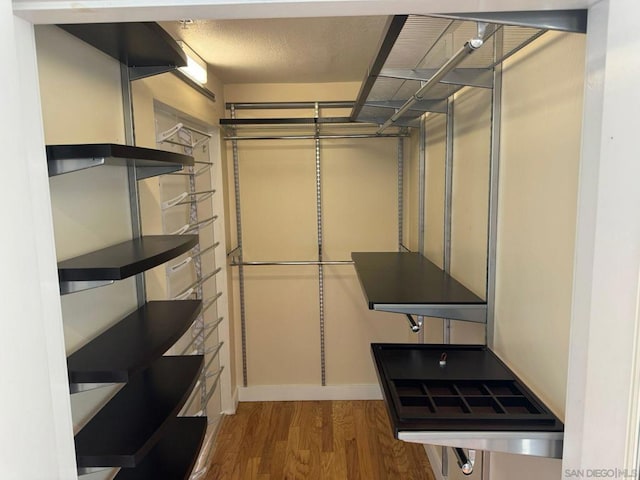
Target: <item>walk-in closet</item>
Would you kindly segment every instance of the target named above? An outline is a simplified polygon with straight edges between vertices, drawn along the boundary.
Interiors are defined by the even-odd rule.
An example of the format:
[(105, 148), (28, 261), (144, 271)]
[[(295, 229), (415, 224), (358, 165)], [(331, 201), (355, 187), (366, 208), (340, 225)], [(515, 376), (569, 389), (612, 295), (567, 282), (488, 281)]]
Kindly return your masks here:
[[(443, 480), (555, 479), (596, 477), (631, 478), (640, 466), (637, 358), (639, 268), (636, 165), (627, 116), (640, 101), (627, 78), (640, 71), (629, 50), (635, 4), (562, 0), (551, 9), (526, 0), (514, 5), (446, 5), (444, 1), (359, 2), (149, 2), (142, 5), (15, 0), (2, 15), (9, 61), (7, 115), (16, 121), (2, 131), (11, 136), (13, 182), (5, 188), (22, 215), (7, 214), (6, 223), (26, 236), (8, 267), (32, 251), (18, 278), (23, 280), (10, 302), (34, 291), (23, 324), (7, 327), (6, 365), (24, 364), (25, 380), (6, 378), (27, 400), (7, 396), (7, 410), (23, 411), (24, 425), (7, 417), (15, 442), (0, 436), (0, 477), (10, 479), (161, 480), (416, 478)], [(23, 463), (27, 442), (38, 455)]]

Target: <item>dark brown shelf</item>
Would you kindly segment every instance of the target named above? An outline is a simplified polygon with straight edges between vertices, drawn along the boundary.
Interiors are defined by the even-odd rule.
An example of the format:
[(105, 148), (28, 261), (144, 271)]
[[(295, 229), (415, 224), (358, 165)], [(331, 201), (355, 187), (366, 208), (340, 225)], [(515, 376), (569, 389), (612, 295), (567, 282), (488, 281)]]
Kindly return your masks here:
[(174, 420), (165, 435), (136, 468), (122, 468), (116, 476), (114, 480), (187, 480), (190, 476), (196, 462), (206, 433), (207, 425), (207, 417), (181, 417)]
[[(402, 431), (520, 431), (563, 432), (563, 424), (490, 349), (484, 346), (413, 344), (372, 344), (373, 357), (391, 420), (396, 436)], [(440, 360), (446, 354), (446, 366), (440, 366)]]
[(181, 301), (151, 301), (129, 315), (67, 358), (68, 373), (70, 384), (128, 382), (135, 375), (147, 367), (158, 358), (180, 338), (197, 317), (202, 307), (201, 300), (185, 300)]
[(126, 65), (130, 67), (158, 67), (162, 66), (171, 67), (186, 66), (187, 62), (186, 56), (179, 46), (173, 39), (161, 26), (154, 22), (129, 22), (123, 23), (62, 24), (58, 26), (68, 32)]
[(58, 267), (59, 282), (121, 280), (145, 271), (161, 264), (186, 252), (195, 246), (198, 241), (198, 235), (163, 235), (159, 236), (145, 236), (120, 243), (100, 250), (59, 262)]
[(375, 310), (400, 313), (422, 315), (480, 322), (486, 322), (486, 302), (437, 266), (418, 253), (408, 252), (353, 252), (352, 257), (360, 283), (370, 309)]
[(203, 356), (188, 356), (160, 357), (154, 364), (123, 387), (87, 424), (75, 437), (76, 458), (78, 468), (101, 467), (136, 467), (165, 434), (167, 429), (186, 401), (203, 366)]
[(194, 158), (188, 155), (141, 147), (106, 143), (92, 144), (47, 145), (46, 149), (49, 177), (102, 165), (130, 166), (136, 168), (136, 178), (141, 179), (182, 170), (184, 166), (194, 165)]

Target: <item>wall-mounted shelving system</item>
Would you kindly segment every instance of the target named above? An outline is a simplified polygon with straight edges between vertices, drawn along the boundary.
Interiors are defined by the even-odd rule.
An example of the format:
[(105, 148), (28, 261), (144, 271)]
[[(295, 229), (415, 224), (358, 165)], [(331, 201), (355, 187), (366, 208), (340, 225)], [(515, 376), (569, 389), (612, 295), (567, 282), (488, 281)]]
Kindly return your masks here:
[[(466, 375), (480, 382), (482, 373), (474, 361), (500, 363), (503, 375), (516, 378), (491, 351), (493, 344), (493, 315), (495, 288), (495, 256), (497, 229), (497, 203), (500, 129), (501, 63), (549, 30), (586, 32), (586, 10), (537, 12), (472, 14), (432, 16), (406, 15), (392, 17), (388, 23), (376, 57), (370, 67), (348, 117), (319, 117), (318, 108), (346, 108), (349, 102), (227, 104), (230, 117), (220, 121), (227, 129), (226, 139), (232, 142), (236, 192), (238, 248), (230, 254), (239, 270), (244, 380), (247, 384), (243, 267), (257, 265), (317, 265), (322, 269), (323, 257), (296, 262), (243, 259), (238, 160), (238, 141), (259, 140), (351, 138), (348, 129), (359, 128), (360, 138), (392, 136), (400, 137), (398, 147), (398, 170), (399, 252), (353, 252), (351, 261), (334, 262), (354, 265), (370, 309), (408, 314), (413, 331), (418, 331), (418, 344), (407, 347), (398, 361), (410, 370), (423, 346), (424, 336), (420, 330), (425, 316), (442, 318), (445, 323), (443, 345), (450, 343), (448, 324), (453, 319), (486, 324), (487, 348), (483, 348), (476, 359), (465, 364)], [(466, 87), (492, 90), (489, 211), (488, 215), (487, 290), (482, 299), (451, 275), (451, 250), (453, 111), (454, 95)], [(424, 200), (419, 201), (418, 252), (409, 252), (403, 241), (403, 138), (411, 128), (420, 129), (423, 144), (425, 136), (424, 118), (427, 113), (446, 115), (446, 173), (444, 225), (444, 268), (439, 268), (424, 257)], [(493, 413), (498, 416), (504, 431), (483, 432), (462, 428), (440, 430), (437, 435), (431, 435), (426, 423), (403, 418), (403, 440), (454, 447), (475, 448), (525, 454), (559, 457), (562, 452), (562, 424), (556, 418), (538, 428), (505, 428), (515, 416), (510, 415), (510, 408), (491, 397), (491, 400), (470, 400), (497, 406)], [(279, 118), (272, 113), (266, 118), (235, 118), (241, 109), (316, 109), (312, 118)], [(384, 374), (384, 362), (378, 364), (378, 372), (391, 417), (403, 417), (393, 407), (392, 385)], [(529, 400), (527, 386), (520, 382), (518, 391), (526, 394), (505, 402), (536, 404), (537, 420), (551, 414), (540, 400)], [(479, 408), (473, 409), (464, 396), (442, 402), (458, 402), (466, 408), (463, 424), (481, 413)], [(419, 199), (425, 199), (425, 153), (422, 147), (420, 154)], [(316, 142), (317, 187), (320, 191), (319, 146)], [(322, 210), (318, 199), (319, 245), (321, 249)], [(320, 271), (320, 311), (323, 312), (322, 275)], [(439, 370), (444, 382), (448, 370)], [(426, 395), (416, 402), (428, 402)], [(526, 449), (530, 441), (536, 448)], [(490, 394), (489, 387), (481, 391)], [(321, 342), (323, 334), (321, 314)]]
[[(488, 450), (562, 458), (563, 425), (490, 349), (493, 345), (493, 319), (495, 288), (495, 262), (497, 227), (497, 206), (502, 78), (501, 63), (549, 30), (586, 33), (586, 10), (565, 11), (471, 14), (431, 17), (413, 15), (393, 17), (389, 22), (377, 56), (370, 67), (350, 116), (351, 120), (379, 123), (378, 134), (395, 125), (421, 128), (421, 142), (425, 139), (424, 115), (428, 113), (445, 114), (447, 123), (444, 217), (444, 269), (439, 268), (424, 257), (424, 147), (420, 159), (419, 253), (352, 253), (363, 291), (371, 309), (418, 315), (418, 322), (411, 320), (416, 329), (422, 326), (423, 315), (444, 318), (443, 345), (424, 345), (420, 337), (418, 345), (372, 345), (374, 359), (388, 410), (398, 438), (408, 441), (453, 447), (460, 459), (460, 448)], [(493, 89), (491, 143), (486, 295), (484, 301), (450, 276), (452, 199), (453, 95), (464, 87)], [(449, 345), (449, 319), (486, 323), (487, 347), (466, 347)], [(443, 470), (448, 461), (443, 448)]]
[[(75, 393), (110, 383), (126, 383), (88, 422), (75, 436), (77, 466), (80, 473), (88, 473), (97, 469), (120, 467), (132, 470), (125, 474), (148, 479), (140, 473), (154, 468), (146, 454), (162, 441), (168, 442), (167, 431), (186, 429), (192, 438), (190, 451), (179, 450), (180, 457), (168, 456), (166, 462), (189, 466), (194, 464), (204, 435), (201, 422), (186, 422), (176, 425), (177, 415), (187, 400), (204, 366), (204, 359), (202, 355), (168, 357), (162, 356), (195, 320), (202, 308), (201, 300), (148, 302), (69, 356), (67, 360), (71, 393)], [(61, 293), (70, 293), (101, 286), (136, 275), (162, 264), (194, 248), (199, 240), (197, 235), (172, 236), (166, 235), (135, 238), (112, 246), (59, 262), (58, 269)], [(136, 147), (109, 145), (107, 150), (118, 155), (115, 164), (135, 168), (148, 168), (146, 161), (161, 162), (164, 157), (172, 172), (194, 163), (192, 157), (166, 154)], [(48, 146), (49, 164), (75, 162), (83, 153), (96, 151), (94, 145)], [(143, 469), (135, 473), (140, 463)]]
[[(175, 41), (158, 24), (133, 22), (120, 24), (62, 25), (63, 29), (119, 61), (121, 65), (126, 145), (108, 143), (47, 146), (49, 176), (55, 176), (102, 165), (113, 165), (127, 168), (129, 180), (129, 196), (132, 218), (132, 238), (124, 242), (58, 262), (61, 293), (65, 294), (106, 285), (132, 276), (136, 277), (138, 308), (71, 354), (67, 358), (70, 390), (74, 393), (114, 383), (126, 384), (77, 432), (75, 438), (78, 473), (84, 474), (120, 466), (115, 478), (185, 480), (190, 478), (204, 441), (207, 428), (207, 417), (184, 417), (180, 415), (208, 366), (203, 354), (162, 356), (197, 322), (206, 306), (201, 299), (178, 299), (147, 302), (143, 272), (184, 255), (193, 255), (199, 248), (197, 231), (201, 225), (192, 225), (181, 235), (142, 235), (137, 181), (192, 169), (195, 162), (192, 155), (182, 152), (171, 152), (134, 146), (130, 81), (165, 72), (175, 72), (178, 67), (186, 65), (186, 57)], [(199, 88), (211, 98), (212, 92)]]

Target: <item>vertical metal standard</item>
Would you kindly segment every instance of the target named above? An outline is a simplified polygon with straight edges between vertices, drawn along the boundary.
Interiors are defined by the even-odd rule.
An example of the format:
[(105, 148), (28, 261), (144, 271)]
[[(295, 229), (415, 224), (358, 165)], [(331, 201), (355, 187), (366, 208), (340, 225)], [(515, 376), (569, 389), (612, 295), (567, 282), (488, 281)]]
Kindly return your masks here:
[(398, 251), (402, 252), (404, 243), (403, 234), (404, 212), (404, 139), (400, 137), (398, 138), (397, 157), (397, 163), (398, 167), (397, 174), (397, 180), (398, 184), (397, 186), (398, 198), (397, 202), (398, 206)]
[(482, 451), (482, 465), (481, 476), (482, 480), (490, 480), (490, 455), (491, 455), (489, 451)]
[(425, 203), (426, 181), (426, 119), (424, 114), (420, 120), (419, 158), (418, 173), (418, 179), (419, 183), (418, 188), (418, 219), (419, 223), (418, 228), (418, 252), (424, 255), (425, 229)]
[[(425, 242), (425, 226), (426, 222), (425, 209), (426, 179), (426, 116), (422, 115), (420, 121), (419, 154), (419, 170), (418, 174), (419, 178), (418, 199), (418, 215), (419, 219), (418, 232), (418, 252), (423, 256), (425, 252), (424, 244)], [(419, 328), (417, 343), (424, 343), (425, 340), (423, 327), (424, 323), (424, 316), (418, 315), (417, 320)]]
[[(496, 284), (496, 259), (498, 224), (498, 201), (500, 154), (501, 117), (502, 77), (502, 63), (494, 66), (494, 76), (492, 96), (491, 142), (490, 165), (489, 206), (487, 256), (487, 279), (486, 290), (487, 312), (486, 335), (486, 345), (493, 349), (494, 335), (495, 296)], [(503, 47), (503, 28), (494, 35), (494, 58), (501, 58)]]
[[(123, 102), (123, 110), (125, 142), (128, 145), (135, 145), (135, 132), (130, 77), (130, 71), (128, 66), (120, 64), (121, 80), (121, 86)], [(138, 238), (142, 236), (141, 218), (140, 211), (138, 185), (136, 175), (136, 168), (132, 166), (127, 167), (129, 198), (132, 232), (132, 238)], [(139, 308), (146, 303), (146, 293), (144, 272), (135, 276), (137, 303)]]
[[(445, 175), (444, 224), (444, 237), (443, 260), (444, 271), (449, 274), (451, 266), (451, 249), (452, 227), (452, 211), (453, 189), (453, 148), (454, 126), (454, 102), (452, 98), (448, 98), (447, 102), (446, 127)], [(447, 344), (451, 343), (451, 319), (443, 319), (443, 343)]]
[[(204, 297), (202, 276), (202, 261), (200, 253), (200, 242), (193, 248), (193, 261), (195, 270), (196, 278), (199, 281), (196, 290), (196, 298), (202, 300)], [(204, 321), (204, 313), (202, 310), (194, 323), (194, 327), (198, 333), (194, 342), (198, 354), (204, 355), (206, 348), (205, 344)], [(201, 372), (201, 379), (200, 404), (201, 408), (206, 414), (207, 394), (206, 382), (207, 378), (207, 369), (203, 368)], [(189, 206), (189, 225), (195, 225), (198, 223), (198, 207), (197, 202), (193, 201)], [(197, 191), (196, 184), (196, 165), (189, 167), (191, 175), (188, 176), (189, 189), (189, 193), (193, 193)], [(195, 153), (192, 148), (191, 154), (195, 156)], [(191, 132), (189, 132), (191, 141), (192, 144)]]
[[(241, 209), (241, 203), (239, 169), (239, 162), (238, 145), (236, 140), (232, 140), (232, 146), (234, 177), (235, 203), (236, 215), (236, 232), (239, 264), (238, 268), (239, 284), (241, 335), (242, 361), (243, 383), (244, 388), (248, 386), (247, 345), (247, 334), (245, 304), (244, 274), (243, 261), (242, 234)], [(234, 105), (230, 105), (231, 117), (234, 120), (236, 115)], [(235, 137), (235, 127), (234, 132)]]
[[(316, 189), (317, 236), (318, 254), (318, 261), (322, 262), (323, 257), (322, 201), (321, 167), (320, 156), (320, 139), (316, 137), (315, 142)], [(324, 268), (323, 263), (318, 264), (319, 286), (319, 309), (320, 331), (321, 378), (321, 385), (326, 386), (326, 370), (325, 347), (325, 329), (324, 306)], [(319, 118), (319, 106), (317, 102), (315, 104), (315, 118)], [(319, 124), (316, 124), (316, 135), (319, 135)]]

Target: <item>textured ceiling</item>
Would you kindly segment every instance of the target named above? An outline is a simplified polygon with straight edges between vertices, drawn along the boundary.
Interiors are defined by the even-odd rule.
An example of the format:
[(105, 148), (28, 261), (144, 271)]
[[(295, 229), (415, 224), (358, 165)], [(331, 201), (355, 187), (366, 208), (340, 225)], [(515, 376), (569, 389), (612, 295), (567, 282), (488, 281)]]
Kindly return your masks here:
[(361, 81), (364, 77), (368, 67), (376, 52), (387, 17), (326, 17), (321, 18), (266, 19), (254, 20), (219, 20), (195, 21), (185, 28), (178, 22), (166, 22), (160, 23), (175, 39), (184, 41), (205, 60), (224, 83), (285, 83)]

